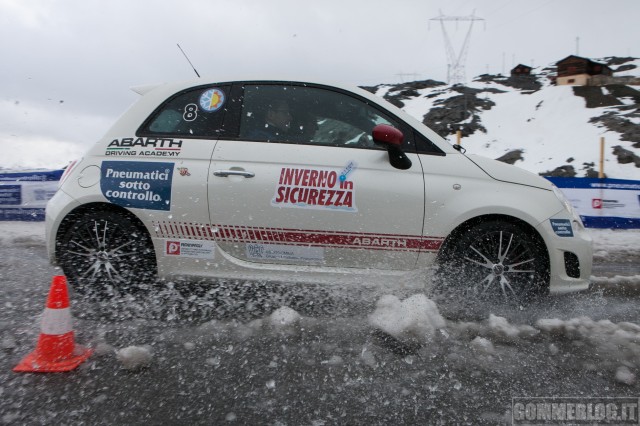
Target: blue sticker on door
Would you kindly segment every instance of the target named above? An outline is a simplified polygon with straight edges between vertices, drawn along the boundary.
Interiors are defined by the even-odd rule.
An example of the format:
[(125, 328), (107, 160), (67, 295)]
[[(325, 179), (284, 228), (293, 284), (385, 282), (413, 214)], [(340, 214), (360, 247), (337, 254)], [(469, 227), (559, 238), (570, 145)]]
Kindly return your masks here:
[(174, 163), (158, 162), (110, 161), (103, 161), (101, 169), (101, 176), (100, 185), (102, 193), (111, 203), (125, 207), (153, 210), (170, 210), (171, 202), (171, 189)]

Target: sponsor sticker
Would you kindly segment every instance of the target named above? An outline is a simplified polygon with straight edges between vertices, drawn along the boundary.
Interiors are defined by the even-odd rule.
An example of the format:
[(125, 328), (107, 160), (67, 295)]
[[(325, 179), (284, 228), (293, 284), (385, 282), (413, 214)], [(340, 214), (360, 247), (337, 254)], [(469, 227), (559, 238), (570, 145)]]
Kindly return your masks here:
[(103, 161), (101, 169), (101, 176), (100, 185), (102, 193), (111, 203), (125, 207), (153, 210), (170, 210), (171, 200), (171, 189), (174, 163), (156, 162), (112, 161)]
[(607, 209), (624, 208), (626, 205), (618, 200), (609, 199), (593, 198), (592, 201), (592, 209)]
[(601, 209), (602, 207), (602, 199), (599, 199), (596, 198), (592, 199), (592, 208), (595, 209)]
[(203, 259), (213, 259), (215, 251), (215, 244), (213, 241), (193, 240), (167, 240), (165, 243), (165, 255), (170, 256)]
[(0, 205), (18, 205), (22, 204), (22, 200), (21, 185), (0, 185)]
[(574, 236), (570, 220), (566, 219), (549, 219), (553, 230), (558, 236), (563, 237), (572, 237)]
[(306, 209), (358, 212), (355, 200), (355, 186), (353, 181), (346, 179), (355, 169), (355, 163), (350, 161), (343, 171), (322, 169), (282, 168), (271, 203), (273, 207), (301, 208)]
[(200, 107), (207, 112), (214, 112), (220, 109), (224, 103), (226, 98), (224, 94), (220, 89), (215, 88), (213, 89), (209, 89), (202, 93), (199, 100)]
[(246, 245), (246, 251), (248, 259), (257, 260), (279, 260), (286, 261), (309, 262), (322, 262), (324, 259), (324, 249), (320, 247), (312, 247), (270, 244), (263, 244), (251, 243)]

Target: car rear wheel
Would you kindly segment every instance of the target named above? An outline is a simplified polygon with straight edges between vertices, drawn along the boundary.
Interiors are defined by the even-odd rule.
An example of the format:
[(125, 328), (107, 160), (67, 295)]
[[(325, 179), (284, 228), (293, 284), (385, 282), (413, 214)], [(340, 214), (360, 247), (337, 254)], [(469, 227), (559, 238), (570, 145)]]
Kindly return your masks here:
[(58, 237), (56, 249), (59, 263), (68, 279), (78, 292), (106, 297), (141, 289), (155, 280), (156, 270), (156, 261), (152, 243), (148, 233), (131, 219), (115, 211), (99, 211), (93, 210), (84, 213), (73, 219), (73, 223)]
[(511, 222), (490, 221), (476, 225), (459, 234), (457, 239), (450, 244), (441, 257), (438, 272), (438, 284), (440, 289), (453, 294), (463, 294), (470, 298), (477, 298), (523, 302), (543, 293), (548, 289), (549, 275), (549, 262), (546, 247), (538, 235), (522, 226)]

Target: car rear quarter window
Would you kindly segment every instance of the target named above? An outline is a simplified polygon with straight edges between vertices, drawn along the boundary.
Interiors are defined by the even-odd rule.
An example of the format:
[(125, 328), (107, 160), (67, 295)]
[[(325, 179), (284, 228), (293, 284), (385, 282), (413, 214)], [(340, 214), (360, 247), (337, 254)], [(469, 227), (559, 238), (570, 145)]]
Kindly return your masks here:
[(212, 85), (193, 88), (180, 92), (171, 97), (161, 104), (145, 121), (137, 133), (141, 136), (174, 136), (211, 139), (216, 138), (222, 133), (226, 108), (229, 96), (230, 85)]

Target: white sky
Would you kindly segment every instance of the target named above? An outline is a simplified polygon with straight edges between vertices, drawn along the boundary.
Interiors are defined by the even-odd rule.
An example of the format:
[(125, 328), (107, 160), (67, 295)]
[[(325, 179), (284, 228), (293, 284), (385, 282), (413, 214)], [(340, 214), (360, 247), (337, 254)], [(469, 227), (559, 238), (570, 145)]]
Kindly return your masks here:
[[(100, 0), (0, 0), (0, 43), (3, 61), (0, 67), (0, 146), (7, 150), (14, 143), (27, 144), (47, 140), (90, 146), (136, 98), (129, 86), (188, 79), (196, 76), (175, 44), (180, 43), (201, 75), (250, 71), (295, 74), (358, 85), (372, 85), (418, 79), (447, 80), (447, 64), (444, 39), (438, 22), (428, 20), (440, 15), (467, 16), (474, 12), (486, 22), (476, 22), (471, 36), (466, 69), (467, 79), (486, 72), (499, 73), (520, 62), (542, 67), (575, 53), (579, 36), (579, 55), (594, 58), (609, 56), (640, 56), (640, 40), (637, 19), (640, 14), (640, 0), (490, 0), (385, 0), (269, 0)], [(468, 22), (446, 24), (456, 50), (460, 48), (468, 26)]]

